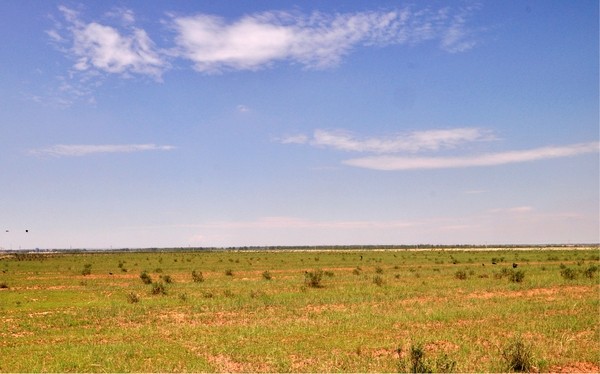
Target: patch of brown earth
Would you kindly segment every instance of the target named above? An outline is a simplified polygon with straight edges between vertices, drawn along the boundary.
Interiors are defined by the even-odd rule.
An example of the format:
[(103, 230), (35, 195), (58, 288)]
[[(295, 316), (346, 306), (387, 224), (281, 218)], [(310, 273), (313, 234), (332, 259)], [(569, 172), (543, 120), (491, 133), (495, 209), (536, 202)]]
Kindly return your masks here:
[(600, 373), (600, 366), (592, 363), (586, 362), (579, 362), (575, 363), (569, 364), (565, 366), (553, 366), (549, 368), (549, 372), (556, 373)]

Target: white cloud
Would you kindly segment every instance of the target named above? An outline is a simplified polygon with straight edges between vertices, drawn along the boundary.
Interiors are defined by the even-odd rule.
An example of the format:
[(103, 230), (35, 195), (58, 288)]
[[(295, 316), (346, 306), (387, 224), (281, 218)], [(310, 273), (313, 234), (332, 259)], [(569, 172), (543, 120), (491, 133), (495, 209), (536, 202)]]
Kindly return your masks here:
[[(142, 28), (128, 27), (125, 33), (114, 27), (94, 22), (87, 23), (81, 20), (78, 12), (63, 6), (59, 8), (68, 24), (64, 29), (68, 30), (69, 36), (63, 36), (58, 28), (46, 31), (53, 41), (60, 42), (67, 42), (72, 43), (66, 51), (76, 62), (73, 67), (78, 71), (97, 71), (127, 75), (132, 73), (151, 76), (159, 80), (162, 73), (168, 65), (163, 56), (148, 35)], [(135, 19), (132, 11), (127, 10), (121, 12), (123, 22), (132, 23)]]
[(462, 12), (460, 17), (452, 15), (448, 8), (437, 11), (425, 10), (415, 11), (409, 8), (399, 10), (386, 12), (376, 11), (328, 15), (316, 12), (308, 16), (296, 13), (278, 12), (267, 12), (245, 16), (236, 21), (228, 22), (220, 17), (202, 14), (193, 16), (172, 17), (172, 26), (176, 33), (177, 54), (192, 61), (196, 70), (211, 73), (227, 70), (254, 70), (266, 67), (277, 61), (286, 60), (304, 65), (309, 68), (324, 68), (337, 65), (350, 50), (359, 45), (382, 45), (395, 44), (413, 45), (432, 40), (439, 40), (441, 49), (453, 52), (465, 51), (475, 45), (466, 30), (466, 13)]
[(296, 134), (298, 135), (292, 135), (283, 137), (277, 140), (282, 144), (305, 144), (309, 141), (309, 137), (305, 135), (301, 134)]
[(175, 149), (175, 146), (166, 145), (144, 144), (126, 144), (124, 145), (56, 145), (46, 148), (31, 150), (29, 152), (30, 154), (39, 155), (46, 155), (59, 157), (66, 156), (82, 156), (101, 153), (127, 153), (147, 151), (166, 151)]
[(487, 141), (495, 139), (490, 132), (477, 128), (455, 128), (457, 129), (439, 130), (416, 131), (405, 134), (393, 135), (395, 136), (365, 138), (361, 139), (348, 132), (342, 131), (315, 130), (311, 144), (322, 147), (328, 147), (339, 150), (360, 152), (383, 153), (434, 151), (442, 149), (454, 148), (459, 145), (467, 142), (482, 141)]
[(343, 161), (344, 164), (357, 167), (379, 170), (407, 170), (426, 169), (459, 168), (481, 166), (491, 166), (558, 158), (569, 157), (589, 153), (597, 153), (600, 149), (600, 143), (595, 142), (562, 146), (546, 147), (527, 150), (502, 152), (472, 156), (462, 157), (408, 157), (386, 156), (376, 156), (352, 159)]
[(239, 105), (237, 105), (236, 110), (240, 113), (246, 113), (250, 111), (250, 108), (248, 106), (241, 104)]

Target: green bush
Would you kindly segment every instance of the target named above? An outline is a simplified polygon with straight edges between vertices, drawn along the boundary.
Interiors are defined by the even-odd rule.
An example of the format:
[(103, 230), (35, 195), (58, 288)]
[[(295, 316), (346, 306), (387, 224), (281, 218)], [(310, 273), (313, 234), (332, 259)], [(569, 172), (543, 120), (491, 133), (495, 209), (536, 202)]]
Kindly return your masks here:
[(314, 288), (319, 288), (323, 287), (321, 284), (322, 279), (323, 275), (323, 271), (319, 269), (311, 272), (305, 272), (305, 278), (304, 282), (306, 286)]
[(87, 275), (91, 274), (91, 270), (92, 264), (85, 264), (83, 270), (81, 272), (82, 275)]
[(592, 265), (585, 270), (584, 271), (584, 275), (588, 278), (593, 278), (595, 274), (598, 270), (598, 266), (594, 265)]
[(160, 282), (156, 282), (152, 283), (151, 293), (154, 295), (162, 295), (166, 294), (166, 288), (163, 282), (159, 281)]
[(199, 283), (204, 281), (203, 273), (202, 272), (198, 272), (195, 270), (193, 270), (191, 274), (192, 276), (193, 282)]
[(169, 275), (163, 275), (160, 277), (165, 283), (169, 284), (174, 282), (173, 278)]
[(525, 274), (524, 275), (524, 271), (520, 270), (516, 271), (513, 270), (509, 276), (509, 280), (512, 282), (520, 283), (523, 282)]
[(457, 271), (456, 270), (455, 277), (456, 279), (465, 280), (467, 279), (467, 273), (465, 271), (461, 270)]
[(140, 274), (140, 278), (144, 284), (150, 284), (152, 283), (152, 279), (150, 275), (145, 271), (144, 271)]
[(577, 272), (571, 268), (565, 267), (560, 272), (561, 275), (564, 279), (569, 280), (573, 280), (577, 278)]

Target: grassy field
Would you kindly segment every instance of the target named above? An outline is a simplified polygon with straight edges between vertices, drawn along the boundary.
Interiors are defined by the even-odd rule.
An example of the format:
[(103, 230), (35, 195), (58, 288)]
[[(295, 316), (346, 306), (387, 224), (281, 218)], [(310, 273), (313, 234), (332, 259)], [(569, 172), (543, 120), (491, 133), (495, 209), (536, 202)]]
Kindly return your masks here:
[(597, 247), (565, 250), (349, 251), (271, 251), (161, 252), (31, 255), (0, 254), (0, 372), (359, 372), (432, 371), (484, 372), (512, 370), (598, 372), (600, 368), (600, 293), (599, 278), (600, 254)]

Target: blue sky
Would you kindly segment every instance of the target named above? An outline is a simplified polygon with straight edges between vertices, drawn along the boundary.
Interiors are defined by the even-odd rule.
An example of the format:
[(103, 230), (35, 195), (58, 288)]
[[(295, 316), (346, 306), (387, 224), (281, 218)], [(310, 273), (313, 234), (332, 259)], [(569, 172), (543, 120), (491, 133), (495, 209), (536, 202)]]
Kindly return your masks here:
[(319, 1), (185, 2), (139, 1), (66, 2), (0, 1), (0, 132), (0, 248), (85, 248), (356, 244), (482, 244), (599, 242), (599, 180), (598, 1), (417, 1)]

